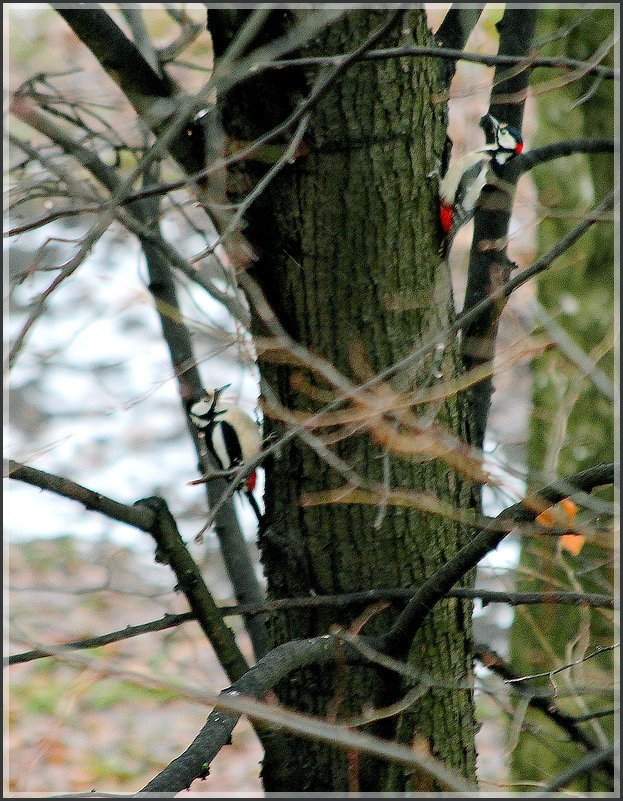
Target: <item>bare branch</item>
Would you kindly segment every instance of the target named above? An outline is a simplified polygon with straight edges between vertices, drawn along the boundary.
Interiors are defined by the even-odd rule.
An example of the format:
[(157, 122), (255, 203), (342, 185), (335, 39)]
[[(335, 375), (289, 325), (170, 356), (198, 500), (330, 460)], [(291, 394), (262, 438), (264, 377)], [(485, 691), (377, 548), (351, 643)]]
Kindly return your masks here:
[(164, 70), (160, 76), (147, 61), (134, 43), (130, 41), (106, 11), (98, 4), (72, 8), (57, 4), (52, 5), (97, 59), (112, 80), (117, 83), (138, 114), (148, 121), (156, 133), (161, 132), (163, 123), (174, 115), (179, 115), (177, 130), (170, 140), (171, 153), (187, 172), (196, 172), (204, 165), (204, 142), (201, 136), (179, 136), (179, 132), (189, 123), (191, 113), (185, 114), (180, 101), (180, 89)]
[(609, 709), (600, 710), (587, 713), (583, 715), (573, 717), (573, 721), (576, 723), (586, 722), (603, 717), (611, 716), (615, 714), (621, 710), (614, 708)]
[[(480, 532), (425, 583), (398, 618), (388, 633), (380, 639), (379, 650), (401, 654), (407, 650), (415, 634), (432, 608), (467, 571), (475, 566), (486, 554), (495, 549), (508, 533), (485, 529)], [(571, 495), (576, 491), (590, 491), (594, 488), (614, 481), (614, 464), (603, 464), (565, 478), (543, 488), (533, 495), (506, 509), (496, 517), (495, 521), (519, 522), (533, 520), (538, 512), (535, 508), (544, 501), (555, 503)]]
[(505, 679), (505, 683), (512, 683), (528, 681), (537, 678), (549, 678), (558, 673), (569, 669), (585, 662), (605, 652), (611, 651), (619, 647), (619, 643), (609, 646), (600, 646), (590, 653), (573, 662), (548, 671), (524, 676), (519, 676)]
[(167, 46), (163, 47), (157, 51), (159, 62), (164, 62), (171, 61), (190, 44), (203, 32), (204, 26), (194, 22), (190, 16), (182, 9), (179, 10), (167, 4), (166, 9), (167, 12), (181, 28), (178, 38)]
[[(189, 621), (197, 620), (193, 611), (177, 614), (167, 614), (161, 619), (133, 626), (128, 626), (123, 629), (99, 636), (75, 640), (55, 647), (64, 651), (96, 648), (135, 637), (143, 634), (156, 632), (175, 627)], [(31, 661), (56, 655), (57, 651), (53, 652), (39, 649), (34, 649), (29, 651), (11, 655), (3, 659), (3, 665), (13, 665), (26, 663)]]
[(558, 350), (566, 356), (579, 370), (584, 376), (589, 377), (594, 385), (608, 401), (615, 403), (615, 389), (613, 381), (575, 341), (565, 330), (546, 310), (534, 297), (528, 305), (529, 310), (537, 321), (550, 335), (555, 342)]
[(602, 139), (580, 138), (555, 143), (528, 151), (520, 155), (511, 161), (505, 171), (505, 175), (515, 179), (539, 164), (545, 163), (558, 158), (578, 153), (615, 153), (615, 142), (611, 139)]
[(544, 787), (542, 793), (536, 793), (533, 797), (542, 797), (547, 793), (551, 793), (564, 787), (576, 778), (585, 774), (589, 774), (595, 769), (604, 765), (613, 764), (614, 754), (614, 746), (612, 745), (600, 751), (592, 752), (555, 778)]
[[(369, 604), (383, 599), (402, 604), (415, 596), (416, 588), (392, 588), (364, 591), (345, 594), (310, 596), (295, 598), (277, 599), (257, 604), (242, 604), (234, 606), (219, 606), (219, 611), (223, 617), (240, 615), (246, 618), (298, 608), (318, 608), (327, 607), (338, 608)], [(554, 604), (580, 606), (586, 605), (593, 608), (614, 609), (614, 600), (606, 595), (560, 591), (528, 592), (513, 592), (491, 591), (460, 587), (454, 587), (447, 592), (448, 597), (480, 600), (484, 606), (494, 603), (503, 603), (513, 606), (543, 604), (549, 605)], [(161, 619), (125, 628), (95, 637), (80, 639), (65, 643), (60, 648), (68, 650), (95, 648), (149, 633), (165, 630), (196, 619), (193, 612), (177, 614), (167, 614)], [(31, 650), (4, 658), (4, 665), (20, 664), (49, 656), (48, 651)]]
[(226, 227), (209, 247), (196, 256), (194, 260), (198, 260), (214, 252), (240, 224), (246, 212), (251, 205), (262, 193), (276, 176), (287, 164), (291, 162), (302, 140), (309, 123), (309, 114), (305, 114), (300, 121), (298, 126), (287, 147), (276, 162), (238, 206), (235, 213), (229, 221)]
[(134, 527), (148, 533), (152, 530), (155, 520), (154, 512), (146, 508), (140, 508), (119, 503), (99, 493), (89, 489), (66, 478), (51, 474), (12, 460), (3, 460), (3, 466), (4, 476), (15, 479), (79, 502), (88, 509), (96, 511), (110, 518)]
[[(486, 186), (482, 193), (492, 197), (493, 214), (490, 209), (476, 210), (473, 242), (470, 256), (467, 286), (465, 291), (464, 310), (469, 311), (483, 298), (487, 298), (495, 287), (494, 280), (496, 265), (502, 262), (503, 281), (507, 279), (510, 271), (504, 260), (505, 246), (486, 249), (480, 247), (481, 242), (505, 242), (511, 214), (515, 182), (504, 174), (504, 190), (493, 190)], [(465, 369), (469, 370), (494, 359), (499, 315), (497, 307), (489, 307), (463, 328), (461, 355)], [(499, 52), (526, 59), (530, 51), (537, 13), (537, 9), (506, 6), (504, 14), (497, 27), (500, 32)], [(492, 116), (521, 130), (524, 102), (501, 102), (495, 98), (518, 95), (527, 89), (530, 76), (529, 68), (510, 76), (499, 65), (495, 72), (489, 111)], [(482, 381), (468, 392), (468, 404), (470, 417), (469, 438), (471, 444), (479, 448), (483, 446), (493, 385), (490, 378)]]
[(162, 74), (154, 46), (144, 21), (142, 9), (139, 7), (128, 7), (121, 4), (120, 11), (126, 20), (131, 31), (134, 42), (141, 55), (158, 76), (162, 78)]
[(490, 298), (508, 297), (513, 291), (531, 278), (547, 269), (554, 261), (567, 250), (593, 225), (601, 219), (601, 215), (613, 208), (618, 193), (614, 191), (593, 209), (587, 212), (587, 218), (566, 235), (546, 254), (540, 258), (529, 267), (505, 283), (502, 287), (503, 291), (502, 295), (497, 289), (492, 292)]
[[(431, 756), (421, 757), (412, 750), (387, 741), (349, 731), (344, 727), (256, 702), (252, 702), (251, 698), (261, 698), (283, 678), (295, 670), (311, 665), (331, 664), (335, 662), (338, 648), (343, 648), (355, 663), (363, 658), (333, 636), (326, 636), (290, 642), (277, 647), (263, 658), (241, 679), (220, 694), (216, 710), (210, 714), (206, 723), (188, 749), (142, 788), (141, 793), (156, 793), (180, 791), (187, 788), (195, 778), (207, 775), (210, 763), (228, 741), (241, 713), (256, 719), (272, 723), (311, 738), (325, 741), (339, 747), (375, 754), (383, 759), (423, 768), (444, 785), (464, 793), (472, 787)], [(238, 699), (239, 695), (252, 696)], [(409, 762), (404, 761), (409, 752)]]
[[(422, 56), (433, 57), (453, 61), (463, 61), (482, 64), (486, 66), (516, 66), (528, 69), (547, 68), (571, 70), (584, 69), (586, 75), (594, 74), (606, 79), (617, 80), (621, 77), (619, 69), (614, 69), (600, 65), (591, 65), (585, 62), (563, 57), (555, 57), (519, 56), (504, 54), (491, 55), (474, 53), (460, 49), (453, 49), (442, 47), (412, 46), (390, 48), (374, 50), (360, 56), (362, 62)], [(344, 56), (316, 56), (291, 59), (281, 59), (257, 65), (257, 71), (274, 70), (296, 67), (326, 66), (338, 64)]]
[(181, 539), (174, 520), (163, 500), (159, 498), (150, 498), (138, 501), (131, 508), (85, 488), (72, 481), (9, 460), (4, 463), (4, 471), (11, 477), (83, 503), (86, 507), (133, 526), (152, 535), (157, 543), (156, 560), (170, 565), (177, 577), (179, 587), (183, 590), (198, 621), (215, 650), (229, 677), (234, 681), (247, 670), (248, 666), (236, 645), (232, 633), (225, 625), (221, 614), (204, 582), (200, 572)]
[(242, 676), (248, 669), (248, 665), (237, 645), (233, 634), (223, 621), (223, 617), (204, 581), (201, 572), (192, 558), (180, 536), (177, 526), (164, 500), (158, 497), (150, 497), (136, 502), (136, 506), (149, 509), (154, 515), (154, 524), (150, 532), (157, 544), (156, 560), (169, 565), (177, 578), (178, 586), (184, 593), (201, 627), (216, 653), (229, 678), (234, 681)]
[(11, 347), (6, 360), (5, 367), (8, 371), (12, 368), (24, 345), (27, 337), (33, 326), (43, 313), (48, 299), (61, 284), (74, 273), (83, 262), (97, 242), (109, 227), (110, 221), (105, 215), (99, 222), (93, 225), (89, 232), (85, 235), (77, 252), (63, 266), (59, 273), (43, 292), (34, 301), (30, 312), (17, 335)]
[[(580, 745), (587, 751), (596, 751), (597, 745), (578, 725), (578, 719), (571, 716), (557, 708), (552, 699), (542, 697), (537, 693), (535, 688), (528, 686), (523, 686), (521, 690), (523, 697), (527, 699), (529, 706), (540, 712), (566, 732), (570, 739)], [(478, 645), (475, 649), (474, 657), (487, 668), (507, 682), (513, 681), (519, 677), (507, 663), (493, 651), (487, 647)]]

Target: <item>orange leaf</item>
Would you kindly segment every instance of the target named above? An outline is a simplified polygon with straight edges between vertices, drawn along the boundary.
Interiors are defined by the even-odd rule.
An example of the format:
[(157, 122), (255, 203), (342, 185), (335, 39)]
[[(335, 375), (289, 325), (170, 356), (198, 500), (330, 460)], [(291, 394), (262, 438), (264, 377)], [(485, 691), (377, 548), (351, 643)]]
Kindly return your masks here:
[(578, 556), (581, 551), (586, 539), (584, 535), (578, 533), (576, 534), (568, 534), (562, 535), (559, 539), (560, 545), (563, 550), (566, 550), (574, 556)]
[(535, 518), (537, 523), (547, 528), (551, 528), (555, 526), (562, 528), (569, 528), (577, 514), (578, 508), (576, 504), (569, 498), (565, 498), (559, 503), (546, 509)]

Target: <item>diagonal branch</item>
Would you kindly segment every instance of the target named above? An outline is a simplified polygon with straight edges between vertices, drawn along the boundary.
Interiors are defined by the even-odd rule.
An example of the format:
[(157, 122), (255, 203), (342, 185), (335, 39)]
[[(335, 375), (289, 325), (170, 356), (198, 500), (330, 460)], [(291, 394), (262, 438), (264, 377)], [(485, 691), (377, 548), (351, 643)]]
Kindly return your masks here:
[[(528, 699), (529, 706), (539, 711), (567, 733), (570, 739), (580, 745), (587, 751), (595, 751), (598, 746), (583, 730), (578, 724), (577, 719), (559, 710), (550, 698), (541, 697), (528, 686), (524, 685), (521, 689), (522, 696)], [(510, 666), (492, 650), (485, 646), (477, 645), (473, 656), (485, 667), (506, 681), (513, 681), (519, 678)]]
[[(294, 671), (312, 665), (317, 666), (335, 663), (339, 651), (343, 651), (345, 658), (352, 663), (367, 661), (351, 647), (334, 636), (326, 635), (305, 640), (292, 641), (279, 646), (265, 656), (241, 679), (220, 694), (223, 709), (219, 708), (211, 713), (206, 723), (190, 746), (142, 789), (141, 793), (170, 793), (188, 788), (195, 778), (207, 775), (211, 761), (228, 741), (242, 712), (254, 717), (252, 698), (260, 699), (281, 680)], [(411, 749), (388, 741), (350, 731), (345, 727), (259, 703), (256, 708), (263, 713), (255, 719), (283, 725), (288, 730), (341, 747), (354, 748), (363, 752), (377, 754), (380, 758), (422, 768), (444, 785), (460, 792), (466, 792), (473, 788), (431, 755), (423, 758)], [(404, 762), (408, 751), (416, 761)], [(234, 701), (239, 701), (239, 711), (232, 707)], [(239, 695), (247, 696), (237, 700)]]
[(590, 753), (585, 757), (557, 776), (544, 787), (542, 793), (538, 793), (533, 797), (542, 797), (547, 793), (551, 793), (564, 787), (576, 778), (585, 774), (589, 774), (595, 769), (609, 764), (613, 765), (614, 755), (614, 746), (612, 745), (602, 750)]
[[(563, 237), (543, 256), (535, 261), (532, 265), (507, 281), (502, 288), (504, 289), (503, 296), (507, 297), (516, 289), (531, 278), (547, 269), (553, 262), (557, 258), (568, 249), (593, 225), (598, 221), (605, 212), (613, 208), (617, 197), (617, 192), (613, 191), (593, 209), (588, 212), (586, 219), (581, 222), (571, 231)], [(500, 293), (496, 290), (491, 296), (500, 298)]]
[[(137, 46), (129, 40), (107, 12), (98, 3), (69, 8), (62, 4), (51, 4), (55, 9), (97, 59), (110, 78), (117, 84), (139, 115), (149, 122), (156, 134), (164, 123), (179, 109), (180, 89), (164, 71), (159, 75), (146, 60)], [(170, 145), (170, 153), (187, 172), (196, 172), (204, 166), (204, 141), (201, 135), (176, 135)], [(182, 119), (180, 129), (185, 125)]]
[(225, 624), (221, 613), (204, 581), (200, 571), (187, 549), (179, 533), (175, 521), (163, 499), (155, 496), (137, 501), (135, 506), (150, 510), (154, 516), (154, 524), (150, 532), (157, 544), (156, 559), (164, 564), (168, 564), (175, 574), (178, 587), (184, 594), (204, 633), (213, 647), (230, 680), (235, 681), (247, 672), (249, 667), (237, 645), (232, 631)]
[(534, 520), (543, 502), (553, 504), (579, 491), (590, 492), (593, 488), (614, 482), (614, 463), (593, 467), (546, 486), (533, 495), (506, 509), (495, 518), (494, 522), (509, 523), (506, 531), (495, 530), (488, 528), (482, 530), (428, 580), (422, 586), (398, 618), (389, 632), (380, 639), (379, 649), (394, 654), (406, 653), (414, 636), (435, 604), (445, 597), (448, 591), (461, 577), (499, 544), (513, 528), (513, 523)]
[(526, 172), (538, 165), (562, 157), (578, 153), (615, 153), (615, 144), (612, 139), (600, 138), (580, 138), (558, 142), (523, 153), (509, 163), (505, 171), (505, 176), (515, 180)]
[(149, 510), (126, 505), (113, 500), (102, 494), (89, 489), (69, 479), (39, 470), (11, 459), (3, 460), (3, 468), (4, 476), (26, 483), (78, 502), (84, 505), (86, 509), (96, 511), (114, 520), (127, 524), (147, 533), (151, 531), (155, 521), (154, 513)]

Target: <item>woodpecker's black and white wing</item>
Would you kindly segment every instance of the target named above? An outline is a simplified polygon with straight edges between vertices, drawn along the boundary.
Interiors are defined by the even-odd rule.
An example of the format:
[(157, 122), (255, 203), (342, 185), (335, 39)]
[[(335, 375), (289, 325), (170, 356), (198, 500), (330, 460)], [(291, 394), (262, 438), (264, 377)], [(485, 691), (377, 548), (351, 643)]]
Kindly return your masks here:
[(459, 228), (466, 224), (474, 215), (480, 194), (487, 181), (487, 176), (490, 164), (489, 159), (481, 159), (466, 170), (461, 177), (456, 191), (454, 208), (453, 223), (451, 235), (453, 238)]
[(223, 420), (217, 418), (214, 422), (211, 431), (211, 435), (207, 440), (207, 446), (219, 465), (220, 469), (227, 470), (241, 464), (243, 460), (242, 455), (242, 450), (239, 439), (234, 429), (231, 424)]
[(262, 448), (262, 435), (259, 427), (251, 417), (238, 407), (228, 407), (224, 404), (218, 403), (215, 410), (216, 421), (222, 428), (222, 441), (236, 463), (248, 462), (257, 457)]

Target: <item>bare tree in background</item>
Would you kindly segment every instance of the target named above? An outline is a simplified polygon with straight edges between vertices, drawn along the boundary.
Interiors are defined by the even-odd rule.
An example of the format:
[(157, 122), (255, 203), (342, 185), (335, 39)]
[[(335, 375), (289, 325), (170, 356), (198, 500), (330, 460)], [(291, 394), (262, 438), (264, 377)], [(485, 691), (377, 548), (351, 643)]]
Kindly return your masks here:
[[(13, 665), (47, 657), (91, 667), (128, 681), (157, 683), (213, 709), (194, 741), (141, 789), (171, 796), (206, 776), (242, 714), (251, 720), (264, 750), (262, 781), (266, 792), (477, 792), (475, 688), (497, 695), (473, 673), (475, 661), (501, 678), (500, 716), (510, 719), (510, 743), (532, 735), (556, 752), (561, 737), (569, 746), (536, 782), (543, 789), (614, 789), (612, 692), (588, 696), (592, 666), (611, 678), (613, 585), (606, 582), (587, 591), (578, 564), (569, 566), (569, 580), (543, 581), (529, 594), (475, 588), (476, 565), (511, 533), (548, 547), (589, 541), (592, 562), (612, 558), (613, 444), (607, 440), (598, 457), (562, 473), (537, 465), (526, 479), (530, 492), (493, 518), (483, 511), (482, 489), (508, 490), (483, 457), (495, 374), (548, 350), (613, 402), (612, 368), (574, 344), (550, 317), (527, 321), (525, 337), (511, 348), (495, 351), (508, 298), (557, 263), (591, 229), (610, 239), (614, 191), (595, 182), (593, 204), (527, 266), (520, 269), (507, 254), (516, 183), (528, 171), (586, 154), (611, 177), (614, 145), (611, 127), (526, 150), (484, 191), (476, 214), (463, 303), (454, 299), (450, 262), (439, 255), (438, 180), (451, 158), (446, 105), (458, 61), (479, 61), (495, 68), (488, 108), (495, 117), (521, 129), (527, 96), (591, 80), (612, 103), (617, 71), (608, 64), (615, 11), (604, 12), (603, 39), (580, 57), (541, 55), (535, 33), (550, 11), (507, 6), (498, 24), (499, 56), (478, 56), (464, 49), (484, 7), (451, 7), (434, 36), (420, 7), (361, 9), (208, 8), (207, 23), (215, 58), (191, 89), (174, 75), (205, 26), (170, 5), (165, 9), (177, 26), (176, 38), (156, 48), (140, 9), (52, 6), (102, 68), (91, 67), (87, 86), (113, 80), (127, 101), (122, 120), (62, 93), (58, 77), (41, 73), (23, 82), (11, 96), (9, 237), (77, 217), (89, 225), (70, 256), (36, 297), (9, 347), (7, 371), (27, 353), (32, 330), (45, 324), (46, 303), (82, 265), (105, 232), (116, 222), (136, 237), (143, 250), (151, 295), (175, 373), (182, 408), (219, 384), (199, 357), (191, 323), (180, 308), (179, 288), (193, 283), (218, 301), (234, 320), (238, 339), (259, 367), (265, 446), (260, 459), (229, 477), (209, 477), (215, 470), (188, 420), (210, 508), (201, 532), (214, 529), (253, 651), (246, 654), (185, 543), (165, 500), (157, 494), (127, 506), (63, 477), (8, 459), (7, 476), (69, 498), (154, 536), (157, 560), (170, 567), (191, 611), (62, 647), (41, 643), (8, 658)], [(217, 698), (187, 683), (177, 686), (76, 652), (180, 624), (196, 619), (231, 683)], [(579, 624), (567, 637), (583, 637), (584, 650), (554, 664), (520, 648), (521, 673), (472, 636), (474, 598), (564, 615), (569, 604), (579, 608)], [(259, 580), (232, 503), (237, 481), (260, 463), (266, 472), (265, 511), (257, 532), (267, 591)], [(192, 256), (166, 230), (173, 217), (204, 240)], [(558, 42), (592, 21), (576, 10), (549, 39)], [(553, 677), (579, 664), (585, 675), (561, 695)], [(14, 285), (40, 275), (39, 256)], [(552, 85), (535, 84), (534, 75), (546, 70)]]

